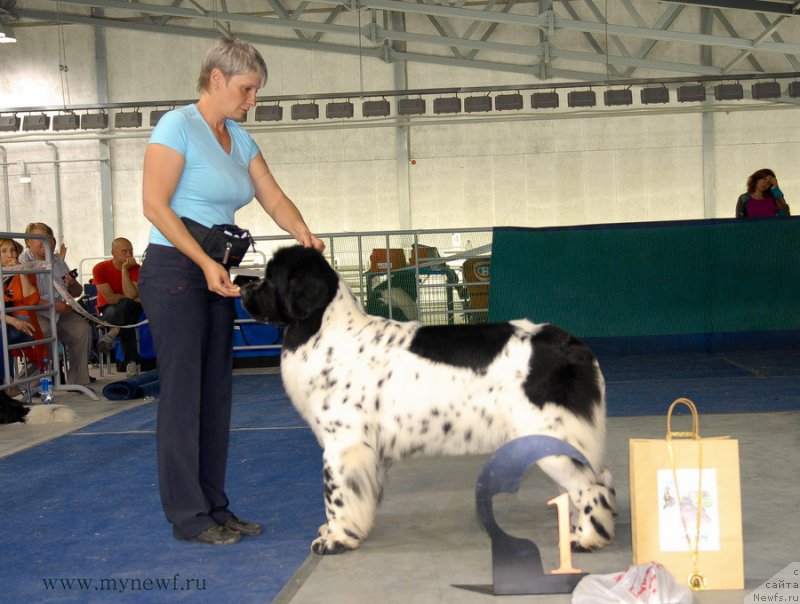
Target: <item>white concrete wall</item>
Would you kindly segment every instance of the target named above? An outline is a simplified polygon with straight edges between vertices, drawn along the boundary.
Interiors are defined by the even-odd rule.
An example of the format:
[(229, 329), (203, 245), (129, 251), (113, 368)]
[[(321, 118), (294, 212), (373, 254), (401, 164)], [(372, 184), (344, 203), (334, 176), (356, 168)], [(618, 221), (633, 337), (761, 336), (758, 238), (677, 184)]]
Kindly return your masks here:
[[(527, 111), (531, 120), (472, 123), (459, 118), (445, 122), (431, 117), (409, 130), (409, 183), (412, 228), (450, 228), (500, 225), (545, 226), (630, 221), (693, 219), (704, 218), (702, 114), (637, 115), (633, 110), (616, 117), (574, 118), (566, 111)], [(398, 229), (400, 225), (398, 170), (396, 127), (336, 128), (327, 130), (295, 129), (259, 132), (254, 135), (284, 190), (296, 201), (313, 230), (324, 232)], [(709, 168), (716, 180), (711, 217), (730, 217), (748, 174), (762, 167), (773, 167), (790, 202), (800, 213), (800, 176), (794, 168), (800, 145), (800, 111), (762, 110), (713, 114), (714, 165)], [(200, 61), (210, 41), (117, 30), (107, 30), (109, 102), (196, 98), (195, 83)], [(394, 66), (375, 60), (281, 48), (262, 48), (271, 74), (263, 95), (303, 94), (360, 90), (378, 90), (394, 88)], [(62, 165), (63, 239), (69, 247), (70, 263), (108, 253), (103, 247), (99, 163), (90, 160), (105, 152), (96, 141), (57, 142), (62, 160), (84, 159), (88, 161)], [(0, 47), (0, 107), (55, 105), (63, 102), (57, 27), (20, 29), (20, 43)], [(12, 231), (22, 230), (28, 222), (41, 220), (57, 226), (52, 164), (30, 164), (53, 158), (50, 149), (41, 142), (26, 142), (0, 135), (9, 163), (9, 199), (4, 199), (0, 184), (0, 212), (10, 205)], [(129, 138), (110, 141), (114, 236), (128, 236), (139, 253), (145, 248), (149, 227), (141, 212), (141, 165), (146, 138)], [(95, 103), (94, 32), (87, 26), (63, 27), (67, 51), (69, 93), (72, 103)], [(524, 76), (412, 63), (407, 68), (408, 88), (523, 84)], [(237, 221), (261, 235), (279, 232), (255, 203), (240, 211)], [(681, 53), (697, 52), (696, 48), (658, 50), (664, 60), (682, 60)], [(27, 186), (18, 183), (21, 161), (26, 161), (34, 182)], [(505, 40), (521, 44), (528, 34), (509, 26)], [(286, 103), (284, 126), (291, 126)], [(593, 115), (602, 115), (602, 99)], [(586, 45), (576, 34), (575, 45)]]

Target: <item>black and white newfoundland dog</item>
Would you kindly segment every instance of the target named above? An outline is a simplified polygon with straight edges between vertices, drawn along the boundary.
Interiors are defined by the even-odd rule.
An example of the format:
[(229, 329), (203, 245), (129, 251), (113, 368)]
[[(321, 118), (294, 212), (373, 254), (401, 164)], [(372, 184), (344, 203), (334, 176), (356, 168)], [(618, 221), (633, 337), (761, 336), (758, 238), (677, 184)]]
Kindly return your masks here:
[(537, 325), (525, 320), (488, 324), (426, 326), (416, 322), (399, 322), (365, 314), (353, 293), (318, 251), (297, 246), (279, 249), (267, 265), (264, 279), (242, 287), (243, 306), (255, 319), (286, 327), (281, 363), (282, 381), (293, 404), (312, 428), (323, 450), (326, 522), (311, 546), (316, 554), (331, 554), (357, 548), (371, 531), (389, 462), (414, 455), (488, 454), (512, 439), (537, 434), (561, 438), (582, 452), (598, 473), (563, 456), (544, 458), (538, 465), (569, 494), (578, 514), (572, 532), (572, 548), (586, 550), (603, 547), (613, 538), (615, 502), (611, 473), (604, 468), (605, 410), (604, 379), (592, 352), (577, 338), (550, 324)]

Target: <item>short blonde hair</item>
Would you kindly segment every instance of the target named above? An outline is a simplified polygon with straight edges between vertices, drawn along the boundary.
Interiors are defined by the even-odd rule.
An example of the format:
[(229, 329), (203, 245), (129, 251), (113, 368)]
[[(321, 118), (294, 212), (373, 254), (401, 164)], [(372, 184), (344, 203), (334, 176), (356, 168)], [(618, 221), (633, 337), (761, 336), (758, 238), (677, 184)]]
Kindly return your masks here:
[(219, 38), (209, 49), (202, 63), (197, 85), (198, 92), (204, 92), (209, 90), (211, 73), (215, 67), (220, 70), (227, 81), (233, 76), (255, 72), (259, 74), (262, 86), (267, 83), (268, 73), (266, 63), (257, 49), (251, 44), (242, 40), (231, 38)]

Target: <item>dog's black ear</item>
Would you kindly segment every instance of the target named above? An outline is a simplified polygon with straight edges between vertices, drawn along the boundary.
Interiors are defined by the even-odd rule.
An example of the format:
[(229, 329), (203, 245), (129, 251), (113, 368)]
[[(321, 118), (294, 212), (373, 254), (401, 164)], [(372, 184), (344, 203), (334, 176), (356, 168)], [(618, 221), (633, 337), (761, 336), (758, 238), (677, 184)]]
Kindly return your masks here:
[(320, 309), (324, 308), (331, 299), (328, 283), (317, 275), (312, 273), (300, 273), (289, 278), (285, 303), (290, 316), (299, 321), (307, 318)]

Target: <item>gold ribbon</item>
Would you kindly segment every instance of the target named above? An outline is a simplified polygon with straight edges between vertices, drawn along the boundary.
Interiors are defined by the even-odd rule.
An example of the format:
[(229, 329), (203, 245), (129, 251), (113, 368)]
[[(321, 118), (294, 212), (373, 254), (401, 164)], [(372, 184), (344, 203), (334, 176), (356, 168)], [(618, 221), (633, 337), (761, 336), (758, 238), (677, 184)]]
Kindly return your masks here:
[[(701, 531), (703, 494), (702, 487), (703, 453), (702, 440), (699, 434), (699, 416), (695, 405), (691, 400), (684, 398), (679, 398), (672, 403), (667, 414), (667, 430), (666, 437), (670, 462), (678, 503), (678, 510), (683, 526), (688, 548), (691, 554), (692, 570), (687, 577), (687, 583), (692, 591), (700, 591), (706, 587), (706, 577), (698, 570), (698, 556)], [(696, 507), (696, 516), (695, 539), (693, 545), (691, 540), (684, 516), (680, 508), (682, 499), (677, 474), (677, 470), (672, 443), (673, 436), (691, 438), (698, 443), (698, 485)], [(671, 417), (674, 409), (678, 404), (683, 404), (690, 408), (693, 418), (693, 428), (691, 432), (672, 432), (671, 427)]]

